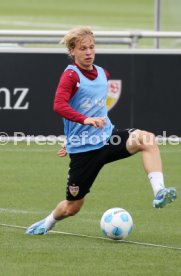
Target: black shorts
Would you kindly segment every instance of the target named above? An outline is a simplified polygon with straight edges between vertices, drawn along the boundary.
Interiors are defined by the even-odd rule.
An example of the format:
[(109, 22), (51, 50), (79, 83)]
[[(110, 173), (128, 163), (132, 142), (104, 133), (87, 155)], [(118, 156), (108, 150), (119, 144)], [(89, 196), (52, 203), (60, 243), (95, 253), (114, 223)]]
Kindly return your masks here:
[(114, 129), (111, 137), (109, 141), (102, 148), (86, 152), (70, 154), (70, 163), (68, 177), (67, 182), (66, 199), (71, 201), (81, 199), (89, 192), (92, 185), (102, 167), (106, 164), (115, 161), (131, 156), (131, 154), (127, 151), (126, 146), (126, 142), (129, 136), (129, 133), (136, 129), (130, 129), (120, 130)]

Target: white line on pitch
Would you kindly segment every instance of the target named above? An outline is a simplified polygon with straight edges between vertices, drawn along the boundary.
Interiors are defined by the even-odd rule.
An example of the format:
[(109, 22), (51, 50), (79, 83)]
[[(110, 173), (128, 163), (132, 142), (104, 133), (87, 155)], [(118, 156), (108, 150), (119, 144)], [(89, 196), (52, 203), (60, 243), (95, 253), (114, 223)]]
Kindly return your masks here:
[(16, 21), (13, 19), (12, 18), (11, 22), (7, 20), (0, 20), (0, 24), (3, 25), (10, 25), (12, 24), (18, 26), (22, 26), (39, 27), (52, 27), (57, 28), (55, 27), (60, 28), (66, 28), (73, 25), (69, 24), (65, 24), (57, 23), (51, 23), (39, 22), (23, 21)]
[(39, 211), (32, 211), (22, 210), (14, 209), (4, 208), (0, 208), (0, 213), (9, 213), (24, 214), (45, 214), (45, 212)]
[[(9, 213), (24, 214), (42, 214), (46, 215), (48, 211), (44, 210), (46, 211), (32, 211), (19, 209), (5, 208), (0, 207), (0, 213)], [(101, 212), (89, 211), (82, 210), (81, 214), (80, 215), (90, 214), (94, 214), (99, 215), (101, 216)]]
[(2, 226), (12, 228), (26, 229), (28, 228), (24, 226), (20, 226), (8, 224), (0, 224), (0, 226)]
[[(0, 20), (0, 25), (10, 25), (32, 27), (41, 27), (58, 28), (64, 28), (66, 29), (74, 26), (74, 24), (68, 24), (52, 22), (50, 23), (44, 22), (38, 22), (35, 17), (30, 17), (29, 20), (24, 20), (18, 21), (16, 17), (2, 17)], [(95, 29), (103, 29), (108, 27), (100, 26), (95, 25), (94, 28)], [(51, 18), (49, 19), (52, 21)]]
[[(105, 240), (115, 242), (119, 242), (131, 244), (138, 245), (154, 247), (169, 249), (177, 250), (181, 250), (181, 248), (171, 246), (156, 244), (140, 242), (133, 241), (119, 240), (112, 240), (108, 238), (96, 236), (81, 234), (66, 232), (51, 230), (50, 233), (56, 234), (67, 235), (71, 236), (82, 237), (94, 239)], [(0, 226), (14, 228), (23, 229), (27, 229), (27, 227), (23, 226), (12, 225), (8, 224), (0, 224)]]
[(44, 153), (51, 152), (55, 152), (56, 155), (56, 150), (55, 148), (51, 149), (45, 149), (47, 148), (40, 149), (36, 149), (28, 148), (30, 149), (26, 148), (28, 149), (14, 148), (12, 149), (0, 148), (0, 151), (3, 152), (26, 152), (24, 153), (29, 152), (34, 152), (32, 153), (39, 152), (37, 153), (41, 152)]

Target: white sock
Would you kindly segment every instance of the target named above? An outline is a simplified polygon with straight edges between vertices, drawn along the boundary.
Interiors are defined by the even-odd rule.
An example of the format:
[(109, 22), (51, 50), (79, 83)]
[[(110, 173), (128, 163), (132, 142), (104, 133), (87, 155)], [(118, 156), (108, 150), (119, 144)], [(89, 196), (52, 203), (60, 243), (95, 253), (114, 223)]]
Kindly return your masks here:
[(56, 223), (57, 221), (53, 216), (53, 211), (48, 217), (47, 215), (45, 222), (45, 226), (47, 229), (51, 229)]
[(155, 197), (156, 195), (159, 191), (165, 187), (164, 184), (163, 173), (161, 172), (152, 172), (148, 174), (148, 178), (149, 178), (153, 191)]

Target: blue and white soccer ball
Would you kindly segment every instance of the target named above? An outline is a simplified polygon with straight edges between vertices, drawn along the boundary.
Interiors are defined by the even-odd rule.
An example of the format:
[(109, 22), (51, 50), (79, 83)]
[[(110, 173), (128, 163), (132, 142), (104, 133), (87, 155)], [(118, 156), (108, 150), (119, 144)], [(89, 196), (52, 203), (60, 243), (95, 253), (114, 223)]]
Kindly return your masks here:
[(100, 226), (103, 233), (106, 237), (117, 240), (121, 239), (125, 239), (132, 231), (133, 227), (133, 221), (131, 216), (129, 213), (129, 212), (124, 209), (120, 208), (112, 208), (108, 210), (102, 215), (102, 217), (100, 222)]

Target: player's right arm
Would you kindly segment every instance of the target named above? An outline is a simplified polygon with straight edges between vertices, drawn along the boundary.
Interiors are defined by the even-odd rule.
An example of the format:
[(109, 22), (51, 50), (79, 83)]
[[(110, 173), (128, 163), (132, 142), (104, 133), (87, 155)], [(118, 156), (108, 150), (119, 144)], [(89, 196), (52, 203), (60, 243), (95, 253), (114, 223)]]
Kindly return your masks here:
[(84, 120), (88, 117), (78, 112), (69, 105), (69, 102), (78, 90), (79, 78), (78, 74), (74, 71), (70, 69), (63, 73), (61, 77), (55, 94), (54, 103), (54, 111), (59, 115), (71, 121), (78, 122), (76, 123), (84, 124)]
[(63, 73), (61, 77), (55, 94), (54, 105), (54, 111), (60, 115), (61, 116), (71, 121), (73, 121), (82, 124), (91, 125), (97, 128), (102, 128), (105, 123), (105, 118), (99, 117), (88, 117), (78, 112), (69, 105), (69, 103), (70, 99), (74, 96), (78, 89), (80, 80), (78, 74), (74, 71), (70, 69), (69, 69)]

